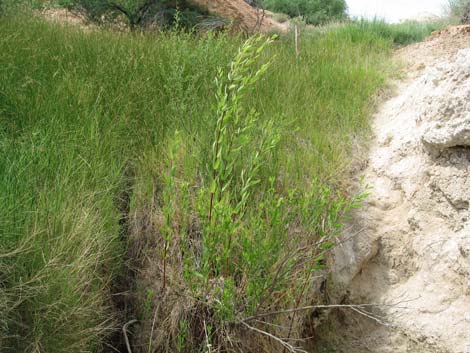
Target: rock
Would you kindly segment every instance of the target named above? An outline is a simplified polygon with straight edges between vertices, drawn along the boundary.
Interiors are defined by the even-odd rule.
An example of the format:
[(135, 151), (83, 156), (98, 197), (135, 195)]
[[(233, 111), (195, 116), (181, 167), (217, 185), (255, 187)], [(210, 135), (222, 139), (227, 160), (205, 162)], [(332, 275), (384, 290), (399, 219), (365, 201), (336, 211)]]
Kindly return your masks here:
[(464, 147), (470, 147), (470, 112), (467, 117), (462, 119), (450, 120), (444, 123), (436, 123), (426, 129), (422, 137), (423, 144), (429, 149), (433, 149), (442, 150), (448, 148), (459, 146)]

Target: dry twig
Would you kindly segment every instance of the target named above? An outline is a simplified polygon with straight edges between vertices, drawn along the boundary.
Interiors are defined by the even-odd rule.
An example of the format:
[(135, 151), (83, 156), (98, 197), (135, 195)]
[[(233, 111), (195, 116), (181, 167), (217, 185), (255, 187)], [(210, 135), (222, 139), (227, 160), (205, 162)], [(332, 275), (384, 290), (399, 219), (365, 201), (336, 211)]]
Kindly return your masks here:
[(137, 322), (138, 321), (134, 319), (124, 324), (124, 325), (122, 329), (125, 341), (126, 346), (128, 353), (132, 353), (131, 346), (130, 348), (130, 343), (127, 334), (127, 328), (128, 326), (133, 324)]
[(328, 309), (343, 308), (352, 309), (356, 311), (368, 307), (396, 307), (404, 309), (410, 309), (407, 307), (401, 307), (397, 306), (401, 303), (397, 303), (395, 304), (356, 304), (358, 305), (350, 304), (344, 304), (322, 305), (316, 305), (282, 310), (265, 313), (258, 314), (245, 318), (240, 321), (245, 323), (251, 321), (266, 317), (297, 312), (318, 309)]
[(241, 324), (249, 329), (266, 336), (274, 340), (280, 344), (291, 353), (308, 353), (308, 352), (292, 345), (280, 338), (263, 330), (257, 328), (249, 325), (245, 322), (244, 321), (240, 321)]

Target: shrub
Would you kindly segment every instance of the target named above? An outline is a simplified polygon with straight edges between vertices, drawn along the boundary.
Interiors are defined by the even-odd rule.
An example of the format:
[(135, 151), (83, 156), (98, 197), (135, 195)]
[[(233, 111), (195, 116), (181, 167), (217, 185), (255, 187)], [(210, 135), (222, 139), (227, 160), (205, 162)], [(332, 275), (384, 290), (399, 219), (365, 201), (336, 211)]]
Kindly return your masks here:
[(322, 24), (331, 21), (340, 20), (346, 18), (346, 14), (347, 6), (345, 0), (264, 0), (263, 5), (265, 8), (275, 12), (285, 13), (291, 17), (296, 17), (300, 16), (304, 17), (307, 23), (315, 25)]
[(448, 7), (451, 15), (459, 19), (462, 24), (470, 24), (470, 0), (449, 0), (448, 3)]
[(50, 2), (47, 0), (0, 0), (0, 15), (4, 15), (8, 13), (16, 13), (20, 10), (32, 8), (33, 9), (40, 9)]
[[(343, 217), (350, 209), (360, 204), (357, 198), (346, 199), (315, 180), (310, 181), (308, 193), (294, 188), (285, 193), (278, 186), (279, 175), (265, 173), (273, 168), (282, 133), (279, 125), (272, 119), (263, 120), (258, 112), (246, 104), (253, 87), (267, 72), (269, 64), (256, 65), (271, 39), (266, 41), (261, 37), (252, 37), (246, 41), (227, 70), (219, 69), (216, 82), (215, 122), (207, 181), (195, 186), (179, 176), (177, 155), (185, 154), (181, 150), (183, 140), (178, 132), (170, 143), (165, 154), (169, 157), (162, 180), (161, 217), (154, 241), (158, 244), (151, 253), (158, 253), (154, 262), (161, 262), (162, 274), (151, 280), (153, 293), (159, 293), (159, 304), (154, 315), (163, 336), (149, 337), (157, 351), (202, 352), (208, 343), (214, 351), (228, 351), (232, 349), (248, 352), (270, 352), (276, 350), (267, 335), (278, 336), (278, 348), (287, 347), (291, 338), (299, 338), (306, 315), (299, 313), (290, 316), (268, 313), (307, 306), (315, 296), (315, 287), (311, 285), (314, 274), (323, 268), (325, 254), (332, 247)], [(186, 322), (184, 329), (185, 345), (180, 338), (180, 322)], [(214, 329), (201, 336), (198, 328), (208, 326)], [(197, 229), (190, 230), (191, 218), (196, 219)], [(193, 237), (194, 232), (201, 233), (199, 239)], [(178, 299), (170, 293), (180, 292)], [(262, 332), (254, 327), (264, 327)], [(171, 332), (179, 332), (171, 338)], [(296, 224), (291, 229), (287, 224)], [(198, 189), (196, 193), (188, 191)]]
[(198, 7), (192, 5), (184, 0), (176, 2), (171, 0), (59, 0), (59, 4), (86, 17), (90, 21), (103, 24), (114, 21), (118, 17), (124, 18), (126, 23), (131, 30), (151, 24), (166, 25), (172, 25), (176, 19), (177, 23), (186, 27), (193, 27), (197, 22), (197, 17), (207, 13)]

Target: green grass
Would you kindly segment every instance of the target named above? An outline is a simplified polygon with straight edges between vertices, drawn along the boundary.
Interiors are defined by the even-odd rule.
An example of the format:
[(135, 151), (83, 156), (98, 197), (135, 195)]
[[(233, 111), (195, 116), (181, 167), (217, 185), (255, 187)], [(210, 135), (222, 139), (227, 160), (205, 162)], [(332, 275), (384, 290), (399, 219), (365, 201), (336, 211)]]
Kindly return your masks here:
[[(0, 351), (5, 352), (100, 352), (114, 330), (122, 325), (114, 312), (111, 296), (115, 278), (122, 270), (126, 243), (120, 237), (123, 216), (149, 208), (160, 196), (168, 148), (179, 130), (185, 153), (179, 157), (180, 176), (193, 186), (203, 184), (208, 177), (212, 139), (216, 122), (214, 78), (219, 67), (226, 67), (242, 43), (241, 38), (218, 36), (197, 36), (183, 33), (133, 34), (94, 31), (85, 32), (24, 17), (1, 17), (0, 25)], [(280, 134), (279, 146), (269, 163), (262, 169), (258, 197), (269, 189), (268, 176), (276, 176), (275, 188), (280, 195), (294, 188), (307, 194), (315, 183), (332, 188), (332, 197), (339, 192), (351, 159), (351, 143), (367, 132), (372, 99), (386, 78), (385, 65), (392, 46), (392, 37), (381, 29), (361, 23), (338, 28), (302, 40), (301, 56), (296, 60), (291, 38), (282, 38), (265, 50), (261, 61), (273, 60), (267, 73), (246, 96), (243, 104), (259, 111), (259, 122), (273, 120)], [(248, 213), (256, 211), (256, 204), (251, 204)], [(130, 195), (130, 211), (127, 207), (126, 195)]]
[(369, 20), (354, 20), (351, 25), (347, 26), (348, 32), (352, 28), (359, 32), (359, 37), (364, 32), (372, 32), (381, 37), (391, 39), (395, 45), (407, 45), (416, 42), (422, 41), (434, 31), (441, 29), (451, 23), (450, 19), (446, 18), (429, 21), (415, 21), (411, 20), (400, 23), (393, 24), (389, 24), (384, 21), (379, 19)]

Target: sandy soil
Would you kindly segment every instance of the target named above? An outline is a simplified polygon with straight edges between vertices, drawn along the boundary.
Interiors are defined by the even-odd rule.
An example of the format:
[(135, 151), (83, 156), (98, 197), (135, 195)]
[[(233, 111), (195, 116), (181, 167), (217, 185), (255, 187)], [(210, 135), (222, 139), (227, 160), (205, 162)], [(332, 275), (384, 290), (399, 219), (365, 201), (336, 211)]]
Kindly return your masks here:
[(264, 14), (249, 5), (243, 0), (191, 0), (195, 3), (206, 8), (211, 12), (225, 18), (232, 20), (236, 26), (241, 28), (249, 32), (257, 31), (266, 32), (276, 31), (285, 32), (289, 30), (288, 23), (282, 24), (270, 17), (271, 13), (265, 12)]
[(78, 26), (84, 29), (88, 29), (94, 26), (88, 23), (87, 23), (85, 19), (72, 12), (62, 8), (47, 8), (39, 13), (39, 15), (49, 21), (63, 24), (72, 25)]
[(331, 333), (330, 342), (337, 352), (414, 353), (470, 353), (470, 77), (470, 26), (459, 26), (436, 33), (427, 41), (397, 51), (397, 57), (406, 62), (408, 77), (396, 84), (394, 97), (383, 104), (375, 116), (373, 124), (374, 134), (367, 165), (356, 177), (364, 179), (372, 190), (364, 208), (355, 214), (345, 238), (351, 238), (336, 250), (332, 279), (331, 296), (337, 300), (353, 303), (377, 303), (383, 306), (369, 311), (373, 319), (349, 312), (336, 313), (327, 330)]

